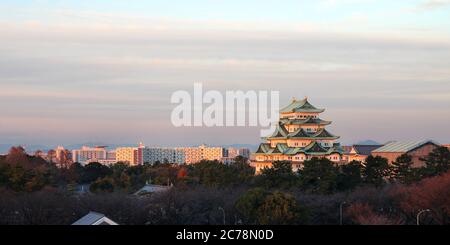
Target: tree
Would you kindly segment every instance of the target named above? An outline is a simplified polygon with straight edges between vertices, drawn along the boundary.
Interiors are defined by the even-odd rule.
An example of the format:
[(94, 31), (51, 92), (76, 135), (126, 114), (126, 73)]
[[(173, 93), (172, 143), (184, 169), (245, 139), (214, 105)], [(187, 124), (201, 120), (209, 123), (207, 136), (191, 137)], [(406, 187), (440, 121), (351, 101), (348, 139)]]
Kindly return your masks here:
[(392, 162), (392, 165), (390, 166), (391, 178), (396, 180), (404, 184), (410, 184), (415, 181), (416, 181), (420, 178), (417, 177), (416, 171), (411, 167), (413, 163), (412, 160), (411, 156), (407, 154), (403, 154), (396, 159), (396, 161)]
[(256, 177), (255, 182), (257, 186), (263, 186), (266, 188), (275, 188), (288, 189), (294, 187), (298, 185), (298, 176), (292, 171), (291, 162), (289, 161), (274, 161), (272, 168), (266, 168), (261, 171), (261, 174)]
[(315, 158), (315, 157), (310, 160), (304, 161), (304, 167), (298, 171), (299, 173), (301, 186), (303, 189), (312, 191), (314, 193), (328, 194), (332, 193), (337, 189), (338, 179), (338, 170), (330, 160), (325, 158)]
[(264, 201), (258, 210), (258, 223), (261, 225), (294, 225), (301, 224), (306, 222), (307, 218), (306, 210), (301, 207), (297, 201), (291, 194), (287, 194), (277, 191), (265, 197)]
[(254, 188), (249, 190), (236, 201), (235, 206), (239, 213), (241, 218), (243, 219), (244, 224), (257, 224), (259, 213), (259, 209), (263, 204), (265, 199), (269, 193), (262, 188)]
[(432, 220), (428, 219), (428, 222), (433, 224), (450, 225), (450, 170), (449, 172), (434, 177), (426, 178), (415, 184), (407, 186), (397, 186), (391, 190), (390, 195), (394, 198), (397, 203), (396, 204), (410, 220), (409, 224), (415, 224), (417, 213), (421, 210), (430, 209), (431, 213), (426, 216), (434, 218)]
[(371, 184), (377, 187), (378, 187), (382, 186), (385, 182), (385, 176), (386, 178), (389, 174), (389, 167), (388, 160), (385, 158), (378, 156), (374, 157), (371, 155), (369, 155), (366, 160), (365, 165), (363, 169), (363, 177), (365, 182), (369, 184)]
[(82, 183), (90, 183), (96, 180), (96, 179), (106, 177), (106, 176), (111, 174), (113, 172), (108, 167), (101, 164), (97, 162), (87, 164), (84, 168), (84, 175), (82, 178)]
[(249, 181), (254, 177), (255, 173), (255, 168), (251, 167), (248, 162), (247, 158), (238, 155), (230, 165), (231, 169), (235, 172), (236, 175), (240, 181), (245, 182)]
[(73, 163), (71, 157), (71, 152), (69, 150), (65, 149), (61, 151), (61, 153), (59, 161), (59, 166), (62, 168), (68, 169), (72, 164)]
[(114, 189), (115, 184), (113, 179), (110, 177), (102, 177), (104, 178), (100, 178), (93, 182), (90, 186), (90, 191), (93, 192), (113, 192), (115, 188)]
[(341, 166), (340, 168), (340, 172), (338, 176), (338, 190), (344, 191), (345, 190), (351, 190), (353, 189), (362, 183), (362, 178), (361, 174), (362, 170), (362, 163), (354, 160), (349, 163)]
[(6, 157), (5, 162), (12, 165), (21, 165), (25, 167), (30, 167), (30, 166), (27, 155), (23, 147), (19, 146), (15, 147), (11, 147), (7, 156)]
[(208, 160), (203, 160), (198, 163), (189, 166), (188, 171), (188, 178), (186, 178), (186, 183), (196, 184), (200, 184), (205, 186), (214, 187), (223, 187), (235, 185), (241, 185), (246, 182), (244, 180), (248, 177), (248, 173), (252, 170), (247, 166), (232, 165), (228, 166), (216, 160), (212, 161)]
[(352, 220), (354, 224), (367, 225), (399, 225), (403, 223), (402, 219), (397, 217), (395, 218), (391, 218), (381, 214), (375, 212), (373, 207), (366, 203), (358, 203), (360, 202), (351, 204), (345, 211), (345, 216)]
[(426, 166), (423, 170), (423, 174), (425, 178), (426, 177), (435, 176), (440, 174), (445, 173), (449, 170), (450, 170), (450, 152), (448, 148), (446, 147), (437, 147), (439, 148), (435, 148), (432, 152), (430, 152), (428, 156), (420, 160), (425, 161)]
[(56, 162), (56, 151), (52, 149), (48, 151), (47, 154), (47, 158), (48, 162), (52, 163), (52, 164)]
[(80, 163), (76, 162), (76, 163), (71, 164), (68, 170), (61, 170), (65, 172), (67, 182), (71, 183), (73, 182), (78, 183), (87, 183), (85, 182), (84, 182), (85, 174), (85, 169)]

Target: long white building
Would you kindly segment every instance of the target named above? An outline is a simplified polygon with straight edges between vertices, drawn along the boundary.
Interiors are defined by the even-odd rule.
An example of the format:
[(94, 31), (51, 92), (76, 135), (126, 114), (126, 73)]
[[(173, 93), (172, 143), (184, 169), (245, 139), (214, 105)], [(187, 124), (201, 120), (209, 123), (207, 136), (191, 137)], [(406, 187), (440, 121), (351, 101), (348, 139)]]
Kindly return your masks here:
[(170, 163), (182, 164), (185, 163), (185, 155), (183, 150), (171, 148), (151, 147), (146, 147), (142, 148), (139, 148), (138, 153), (138, 155), (141, 159), (139, 163), (148, 163), (152, 164), (156, 162), (165, 163), (165, 162)]

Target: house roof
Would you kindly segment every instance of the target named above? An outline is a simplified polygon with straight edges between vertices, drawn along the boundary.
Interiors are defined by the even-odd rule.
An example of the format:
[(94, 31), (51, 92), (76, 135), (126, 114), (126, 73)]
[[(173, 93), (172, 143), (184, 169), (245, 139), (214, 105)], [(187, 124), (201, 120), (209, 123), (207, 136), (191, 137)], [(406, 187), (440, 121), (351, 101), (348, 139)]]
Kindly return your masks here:
[(353, 145), (353, 147), (357, 153), (361, 155), (365, 155), (367, 156), (371, 154), (374, 150), (379, 148), (383, 146), (384, 145)]
[(171, 186), (155, 185), (151, 184), (147, 184), (136, 192), (135, 191), (135, 195), (140, 195), (152, 193), (165, 191), (171, 188)]
[(289, 105), (285, 107), (280, 110), (281, 113), (300, 112), (307, 112), (320, 113), (324, 111), (324, 109), (318, 109), (308, 102), (307, 98), (306, 98), (302, 100), (296, 100), (294, 99)]
[(344, 153), (346, 154), (350, 153), (351, 149), (352, 151), (352, 146), (341, 146), (341, 148), (342, 148)]
[(390, 142), (383, 146), (372, 151), (372, 153), (391, 152), (400, 152), (405, 153), (413, 150), (427, 144), (431, 144), (438, 145), (438, 144), (430, 140), (423, 140), (421, 141), (410, 141), (404, 142), (396, 141)]
[(78, 220), (71, 225), (98, 225), (102, 224), (115, 225), (119, 225), (116, 223), (108, 218), (103, 214), (91, 211), (89, 213)]

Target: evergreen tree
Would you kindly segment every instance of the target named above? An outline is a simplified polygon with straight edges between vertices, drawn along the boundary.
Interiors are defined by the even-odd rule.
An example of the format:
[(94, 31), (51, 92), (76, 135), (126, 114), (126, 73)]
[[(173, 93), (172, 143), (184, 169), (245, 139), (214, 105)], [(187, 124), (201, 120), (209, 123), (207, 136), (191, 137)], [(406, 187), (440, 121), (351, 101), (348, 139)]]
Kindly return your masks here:
[(340, 168), (340, 172), (338, 176), (338, 190), (344, 191), (353, 189), (362, 183), (363, 179), (361, 174), (362, 170), (362, 163), (354, 160), (349, 163), (341, 166)]
[(426, 166), (423, 170), (423, 176), (426, 177), (434, 176), (439, 175), (446, 172), (450, 169), (450, 153), (448, 148), (446, 147), (439, 147), (435, 149), (434, 149), (428, 156), (420, 160), (425, 161)]
[(305, 209), (301, 207), (297, 200), (290, 194), (287, 194), (277, 191), (267, 196), (262, 204), (258, 209), (258, 224), (263, 225), (295, 225), (302, 224), (306, 223), (307, 219), (307, 214)]
[(396, 159), (396, 161), (392, 162), (392, 164), (390, 167), (390, 172), (391, 178), (400, 182), (401, 183), (406, 184), (410, 184), (415, 181), (418, 180), (415, 173), (416, 173), (412, 167), (413, 162), (412, 161), (412, 157), (407, 154), (403, 154)]
[(365, 165), (363, 168), (363, 177), (365, 182), (369, 184), (371, 184), (377, 187), (378, 187), (382, 186), (385, 182), (385, 178), (389, 176), (389, 167), (388, 160), (385, 158), (378, 156), (374, 157), (372, 155), (368, 156), (366, 160)]
[(266, 168), (261, 171), (261, 174), (256, 177), (255, 181), (257, 186), (263, 186), (267, 188), (275, 188), (288, 189), (293, 187), (297, 185), (299, 180), (297, 175), (292, 171), (292, 165), (290, 161), (274, 161), (272, 168)]
[(302, 187), (307, 190), (310, 190), (315, 193), (329, 194), (334, 192), (337, 188), (338, 174), (338, 170), (334, 163), (329, 160), (325, 158), (315, 158), (315, 157), (310, 160), (304, 161), (304, 167), (298, 171), (300, 178), (300, 183)]

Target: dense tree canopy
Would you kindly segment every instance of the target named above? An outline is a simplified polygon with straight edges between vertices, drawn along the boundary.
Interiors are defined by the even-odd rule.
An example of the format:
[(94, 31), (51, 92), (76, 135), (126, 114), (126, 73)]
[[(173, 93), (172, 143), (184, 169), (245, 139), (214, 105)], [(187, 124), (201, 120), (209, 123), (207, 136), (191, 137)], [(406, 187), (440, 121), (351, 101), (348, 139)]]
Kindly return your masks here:
[[(331, 224), (337, 224), (340, 205), (344, 203), (344, 224), (414, 224), (417, 212), (425, 207), (433, 211), (422, 218), (425, 224), (448, 224), (448, 189), (449, 170), (448, 149), (438, 148), (425, 158), (425, 168), (412, 168), (410, 155), (402, 155), (390, 166), (385, 158), (369, 156), (364, 163), (354, 161), (344, 165), (338, 165), (324, 158), (313, 158), (305, 162), (298, 172), (293, 172), (289, 161), (275, 161), (272, 168), (264, 169), (259, 176), (245, 158), (239, 157), (228, 166), (217, 161), (204, 161), (189, 165), (162, 163), (131, 166), (123, 163), (107, 166), (96, 162), (85, 165), (74, 163), (69, 166), (58, 166), (54, 163), (45, 161), (37, 155), (30, 156), (20, 147), (13, 147), (7, 156), (0, 156), (0, 224), (68, 224), (89, 210), (96, 210), (107, 214), (120, 223), (127, 224), (224, 224)], [(131, 195), (147, 183), (162, 185), (173, 185), (170, 191), (152, 194), (147, 197), (138, 197)], [(77, 191), (80, 185), (89, 186), (90, 193), (82, 195)], [(60, 215), (61, 219), (43, 218), (50, 215)]]

